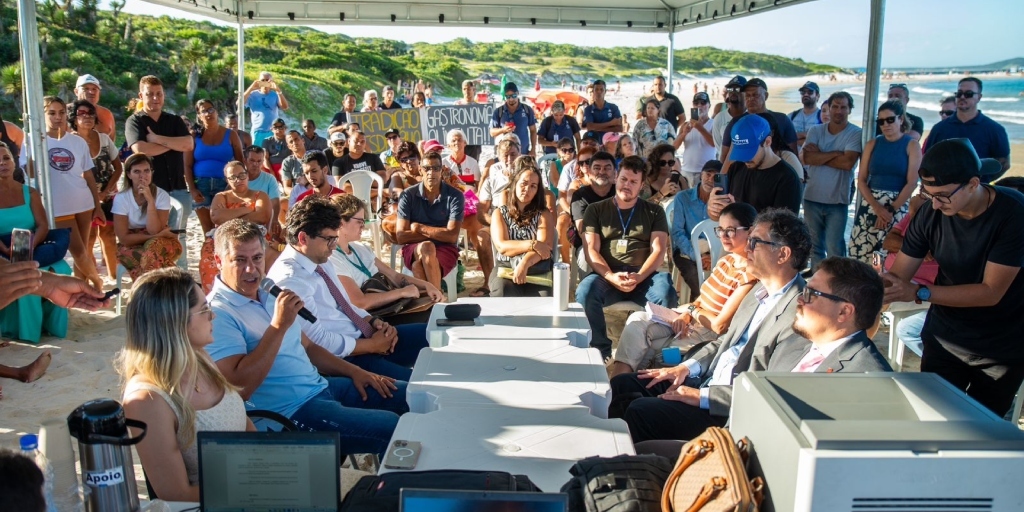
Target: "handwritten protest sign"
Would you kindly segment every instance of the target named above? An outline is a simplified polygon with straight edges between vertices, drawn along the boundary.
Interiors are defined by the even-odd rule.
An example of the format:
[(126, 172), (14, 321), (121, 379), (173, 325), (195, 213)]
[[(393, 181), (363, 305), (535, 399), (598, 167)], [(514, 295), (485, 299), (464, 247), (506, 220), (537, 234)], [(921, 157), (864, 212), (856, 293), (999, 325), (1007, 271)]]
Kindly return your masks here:
[(489, 105), (465, 105), (463, 106), (437, 106), (425, 109), (421, 115), (424, 120), (427, 140), (434, 139), (445, 143), (447, 132), (453, 129), (460, 129), (465, 133), (467, 145), (492, 145), (493, 140), (489, 133), (489, 125), (493, 108)]
[(364, 133), (367, 141), (366, 150), (375, 153), (380, 153), (389, 148), (384, 135), (388, 130), (398, 129), (403, 141), (419, 142), (424, 139), (424, 129), (420, 109), (404, 109), (386, 110), (371, 112), (349, 114), (350, 121), (359, 124), (360, 128)]

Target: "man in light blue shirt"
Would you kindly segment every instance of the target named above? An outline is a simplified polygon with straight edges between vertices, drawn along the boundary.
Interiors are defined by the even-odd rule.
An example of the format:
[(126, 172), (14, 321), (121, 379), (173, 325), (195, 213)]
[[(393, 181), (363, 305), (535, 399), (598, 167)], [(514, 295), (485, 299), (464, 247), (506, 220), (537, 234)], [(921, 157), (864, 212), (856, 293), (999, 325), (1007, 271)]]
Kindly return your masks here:
[(805, 284), (799, 273), (806, 264), (810, 249), (810, 237), (806, 225), (790, 210), (769, 208), (758, 215), (749, 234), (747, 250), (748, 272), (760, 281), (741, 303), (726, 334), (707, 344), (677, 366), (620, 375), (611, 380), (612, 397), (608, 416), (625, 418), (634, 442), (658, 439), (690, 440), (711, 426), (724, 426), (731, 404), (731, 385), (735, 376), (742, 371), (765, 369), (777, 344), (794, 334), (792, 326), (796, 313), (798, 296)]
[(246, 108), (250, 109), (251, 115), (250, 120), (253, 145), (260, 146), (263, 140), (271, 135), (271, 126), (273, 121), (279, 118), (280, 110), (287, 110), (289, 105), (277, 83), (273, 79), (269, 72), (264, 71), (260, 73), (259, 79), (253, 82), (244, 93), (243, 100)]
[(342, 453), (383, 453), (397, 425), (399, 415), (408, 411), (405, 393), (407, 383), (366, 371), (333, 355), (305, 338), (295, 320), (304, 302), (294, 293), (285, 289), (276, 299), (258, 288), (264, 276), (264, 239), (257, 225), (241, 219), (234, 219), (220, 226), (215, 237), (216, 260), (221, 272), (207, 298), (214, 313), (213, 328), (214, 342), (205, 348), (229, 382), (239, 387), (247, 409), (269, 410), (290, 418), (300, 429), (337, 431), (342, 435)]
[(252, 146), (245, 149), (244, 155), (246, 168), (249, 180), (249, 189), (265, 192), (270, 199), (273, 210), (272, 216), (267, 226), (271, 239), (278, 239), (280, 235), (280, 186), (272, 174), (263, 171), (264, 151), (262, 147)]

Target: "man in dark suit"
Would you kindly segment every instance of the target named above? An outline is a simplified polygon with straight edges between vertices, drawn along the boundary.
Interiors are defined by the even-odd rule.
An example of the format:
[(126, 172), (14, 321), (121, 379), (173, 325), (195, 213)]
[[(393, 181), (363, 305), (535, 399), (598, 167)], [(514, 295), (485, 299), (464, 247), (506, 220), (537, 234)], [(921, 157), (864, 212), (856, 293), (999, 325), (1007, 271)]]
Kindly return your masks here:
[(613, 397), (608, 417), (623, 417), (627, 422), (634, 442), (655, 439), (692, 439), (711, 426), (723, 426), (726, 422), (731, 404), (731, 386), (734, 376), (747, 369), (767, 369), (770, 355), (780, 341), (792, 336), (798, 296), (806, 284), (798, 273), (805, 268), (810, 250), (810, 237), (807, 226), (790, 210), (769, 208), (759, 214), (748, 236), (747, 258), (749, 272), (760, 281), (741, 303), (727, 333), (698, 350), (676, 367), (619, 375), (611, 380)]
[(865, 332), (874, 322), (880, 312), (884, 290), (881, 278), (873, 268), (862, 262), (847, 258), (830, 257), (822, 261), (818, 270), (807, 283), (802, 293), (797, 299), (796, 317), (793, 326), (796, 336), (780, 343), (769, 360), (767, 370), (785, 372), (849, 373), (879, 371), (893, 371)]

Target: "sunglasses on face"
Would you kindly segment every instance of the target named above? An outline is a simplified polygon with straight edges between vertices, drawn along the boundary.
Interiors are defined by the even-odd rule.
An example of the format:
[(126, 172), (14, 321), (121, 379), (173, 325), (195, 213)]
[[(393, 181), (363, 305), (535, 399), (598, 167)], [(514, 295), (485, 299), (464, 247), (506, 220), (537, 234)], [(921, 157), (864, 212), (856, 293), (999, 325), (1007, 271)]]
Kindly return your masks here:
[(564, 153), (574, 153), (576, 152), (575, 148), (571, 147), (561, 147), (563, 148), (558, 148), (558, 151), (560, 151)]
[(203, 115), (207, 115), (216, 112), (216, 110), (212, 108), (207, 108), (209, 109), (203, 109), (198, 111), (199, 114)]
[(403, 158), (398, 161), (401, 163), (410, 163), (419, 161), (419, 157), (412, 156), (410, 157)]
[(737, 93), (741, 92), (741, 88), (739, 87), (726, 87), (725, 90), (726, 93)]
[(670, 160), (659, 160), (658, 162), (660, 167), (667, 167), (672, 166), (675, 162), (674, 158)]
[(942, 110), (939, 112), (940, 116), (944, 116), (947, 117), (952, 116), (956, 114), (956, 110)]
[(505, 97), (507, 99), (513, 99), (517, 97), (517, 95), (515, 94), (506, 94)]
[(83, 110), (75, 111), (75, 115), (78, 117), (95, 117), (95, 114), (92, 112)]
[(801, 293), (800, 298), (804, 304), (809, 304), (813, 301), (815, 297), (822, 297), (837, 302), (849, 302), (849, 301), (841, 297), (816, 290), (808, 286), (807, 285)]
[(578, 165), (583, 166), (589, 166), (591, 161), (590, 159), (585, 159), (587, 160), (578, 160)]
[(732, 238), (739, 232), (747, 231), (751, 228), (747, 227), (723, 228), (719, 227), (715, 227), (713, 231), (716, 236), (722, 238), (720, 237)]
[(958, 91), (954, 94), (956, 98), (963, 98), (970, 99), (977, 95), (981, 94), (974, 91)]
[(887, 124), (891, 124), (897, 121), (897, 116), (889, 116), (891, 117), (880, 118), (876, 119), (876, 124), (881, 127)]
[(442, 170), (442, 166), (422, 166), (421, 169), (425, 172), (438, 172)]
[(750, 252), (756, 250), (757, 245), (760, 244), (766, 245), (770, 247), (778, 247), (782, 245), (782, 244), (776, 242), (765, 240), (755, 237), (749, 237), (747, 241), (747, 248)]

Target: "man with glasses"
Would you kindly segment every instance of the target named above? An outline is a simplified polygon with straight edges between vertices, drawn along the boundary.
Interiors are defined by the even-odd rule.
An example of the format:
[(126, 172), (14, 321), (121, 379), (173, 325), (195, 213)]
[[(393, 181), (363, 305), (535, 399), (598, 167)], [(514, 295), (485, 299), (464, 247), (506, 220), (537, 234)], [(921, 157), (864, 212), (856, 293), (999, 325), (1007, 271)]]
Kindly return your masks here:
[(583, 121), (580, 128), (587, 131), (589, 135), (603, 140), (607, 133), (618, 133), (624, 131), (623, 120), (619, 108), (614, 104), (605, 101), (606, 85), (604, 81), (599, 79), (593, 82), (593, 101), (584, 108), (583, 115)]
[(345, 193), (343, 190), (332, 185), (329, 181), (327, 174), (329, 170), (326, 156), (320, 151), (310, 151), (303, 156), (302, 163), (302, 171), (308, 185), (309, 189), (297, 197), (296, 202), (300, 202), (313, 195), (327, 198), (336, 195)]
[[(1024, 324), (1024, 245), (1024, 194), (1008, 188), (984, 185), (985, 179), (1001, 172), (1000, 163), (993, 159), (981, 159), (968, 139), (949, 139), (933, 145), (922, 159), (920, 169), (922, 196), (930, 200), (931, 208), (921, 207), (910, 223), (894, 263), (882, 277), (886, 281), (885, 302), (929, 301), (931, 305), (921, 335), (923, 346), (921, 370), (938, 374), (1000, 416), (1007, 412), (1024, 377), (1024, 346), (1021, 342)], [(934, 286), (914, 284), (911, 280), (929, 252), (940, 268)]]
[(405, 267), (411, 270), (416, 278), (427, 281), (440, 290), (442, 277), (448, 274), (458, 264), (458, 238), (462, 227), (464, 212), (464, 195), (457, 189), (441, 181), (444, 171), (441, 155), (436, 152), (428, 152), (422, 156), (422, 182), (403, 190), (398, 202), (396, 230), (397, 241), (402, 244), (402, 256)]
[(812, 81), (807, 81), (799, 90), (802, 108), (794, 111), (788, 115), (793, 124), (796, 131), (798, 142), (798, 149), (803, 146), (809, 127), (823, 123), (820, 116), (821, 110), (818, 108), (817, 103), (820, 97), (820, 90), (818, 85)]
[[(265, 268), (265, 241), (257, 225), (242, 219), (233, 219), (220, 226), (215, 235), (215, 257), (220, 273), (207, 299), (213, 312), (213, 342), (204, 348), (227, 380), (238, 387), (249, 408), (274, 411), (294, 421), (303, 429), (341, 432), (343, 453), (382, 453), (390, 441), (400, 415), (408, 411), (405, 393), (407, 383), (375, 372), (369, 372), (304, 339), (297, 315), (301, 308), (315, 306), (306, 302), (292, 289), (282, 290), (276, 299), (259, 287)], [(303, 246), (322, 246), (325, 242), (308, 234), (315, 229), (329, 230), (318, 216), (304, 223), (305, 230), (301, 235)], [(318, 276), (305, 280), (294, 280), (290, 283), (311, 288)], [(316, 269), (319, 265), (302, 255), (304, 265)], [(362, 343), (362, 349), (374, 349), (371, 343)]]
[[(643, 307), (648, 301), (668, 308), (677, 307), (677, 296), (669, 275), (658, 271), (668, 246), (668, 226), (665, 211), (660, 205), (639, 198), (639, 193), (645, 182), (646, 162), (636, 155), (624, 158), (614, 181), (615, 191), (611, 198), (595, 202), (586, 207), (579, 229), (584, 238), (583, 252), (592, 272), (579, 283), (576, 292), (576, 299), (583, 307), (592, 331), (591, 347), (598, 349), (605, 361), (612, 357), (612, 342), (608, 337), (603, 308), (621, 301), (632, 301)], [(614, 164), (607, 153), (597, 153), (590, 162), (594, 185), (599, 185), (608, 170), (614, 172)]]
[(303, 138), (303, 142), (307, 150), (327, 151), (328, 141), (316, 132), (316, 123), (311, 119), (306, 119), (302, 121)]
[(347, 137), (344, 131), (336, 131), (330, 135), (328, 148), (325, 152), (325, 154), (328, 158), (329, 165), (333, 166), (335, 161), (346, 154), (348, 150), (347, 145)]
[(287, 131), (287, 125), (283, 119), (279, 118), (275, 120), (271, 126), (271, 136), (262, 138), (262, 143), (258, 144), (265, 150), (264, 153), (265, 158), (264, 167), (273, 173), (277, 179), (281, 180), (281, 168), (285, 159), (293, 153), (289, 148), (286, 137)]
[(425, 324), (412, 324), (395, 327), (353, 305), (329, 260), (332, 253), (337, 248), (338, 232), (343, 221), (340, 211), (327, 197), (315, 196), (299, 202), (289, 213), (285, 233), (288, 244), (266, 275), (280, 287), (294, 292), (317, 321), (298, 320), (304, 335), (315, 344), (365, 370), (401, 381), (408, 381), (412, 367), (420, 350), (428, 345), (425, 336)]
[(507, 82), (503, 91), (504, 103), (493, 111), (490, 128), (490, 135), (496, 139), (504, 134), (513, 133), (518, 137), (522, 147), (522, 154), (530, 156), (537, 146), (537, 131), (535, 114), (533, 109), (519, 102), (519, 91), (517, 85), (512, 82)]
[(357, 99), (353, 93), (348, 93), (344, 95), (342, 110), (338, 112), (334, 115), (328, 128), (329, 136), (339, 132), (344, 132), (346, 126), (349, 121), (349, 114), (356, 113)]
[(730, 80), (723, 89), (724, 102), (725, 108), (720, 108), (722, 104), (718, 105), (719, 109), (714, 118), (712, 133), (717, 159), (721, 161), (724, 139), (729, 138), (726, 134), (726, 129), (734, 118), (740, 117), (745, 111), (745, 101), (741, 89), (746, 85), (747, 81), (745, 77), (737, 75)]
[(986, 183), (998, 177), (1010, 168), (1010, 146), (1005, 128), (995, 121), (983, 114), (978, 108), (978, 104), (982, 98), (982, 81), (972, 76), (960, 80), (956, 94), (956, 115), (941, 121), (933, 127), (924, 145), (925, 152), (930, 151), (931, 147), (941, 141), (957, 138), (965, 138), (969, 140), (980, 158), (993, 158), (1001, 164), (1001, 172), (984, 178)]
[(806, 264), (810, 248), (810, 238), (806, 225), (792, 212), (782, 209), (769, 209), (758, 214), (748, 236), (747, 249), (747, 272), (760, 281), (741, 302), (726, 334), (708, 343), (677, 366), (620, 375), (611, 380), (612, 398), (608, 417), (625, 418), (634, 442), (659, 439), (688, 440), (698, 436), (711, 426), (723, 426), (727, 421), (731, 404), (731, 387), (734, 377), (743, 371), (766, 368), (779, 342), (792, 336), (798, 297), (806, 284), (799, 274)]
[[(915, 140), (920, 141), (924, 130), (924, 123), (922, 118), (909, 112), (909, 92), (907, 84), (900, 83), (896, 84), (890, 84), (887, 95), (887, 100), (898, 100), (903, 104), (905, 115), (911, 123), (911, 129), (905, 133)], [(876, 125), (875, 137), (882, 135), (881, 128)]]
[(826, 255), (844, 257), (848, 254), (845, 236), (849, 205), (852, 199), (854, 172), (862, 152), (862, 129), (849, 122), (848, 117), (854, 106), (852, 95), (840, 90), (829, 97), (830, 123), (811, 127), (801, 153), (802, 161), (807, 168), (807, 179), (804, 192), (804, 217), (812, 235), (811, 267), (813, 271)]
[[(701, 284), (698, 279), (697, 264), (703, 265), (705, 254), (694, 254), (690, 236), (695, 226), (708, 218), (707, 205), (714, 185), (713, 180), (715, 175), (722, 171), (722, 163), (716, 160), (710, 160), (704, 164), (698, 185), (678, 193), (673, 199), (671, 207), (673, 212), (670, 233), (673, 251), (671, 256), (689, 290), (689, 297), (685, 300), (692, 303), (699, 295)], [(707, 269), (711, 267), (709, 255), (707, 255), (708, 261)]]
[[(686, 121), (686, 114), (679, 98), (666, 91), (666, 81), (663, 75), (658, 75), (652, 80), (651, 89), (652, 96), (659, 101), (659, 117), (667, 120), (672, 125), (674, 130), (678, 130), (680, 126)], [(636, 108), (636, 119), (641, 119), (643, 116), (643, 109), (649, 96), (639, 98)]]
[[(797, 153), (797, 135), (793, 123), (788, 116), (782, 113), (768, 110), (766, 106), (766, 102), (769, 96), (766, 83), (761, 78), (753, 78), (741, 87), (747, 114), (768, 114), (772, 116), (778, 135), (793, 153)], [(724, 168), (729, 169), (733, 160), (729, 154), (733, 140), (727, 137), (722, 142), (721, 159), (724, 163)], [(732, 125), (726, 127), (725, 133), (732, 134)], [(735, 124), (739, 118), (733, 118), (729, 124)]]
[(939, 110), (940, 122), (952, 116), (955, 116), (957, 112), (956, 105), (956, 100), (955, 96), (949, 96), (940, 100), (940, 112)]
[(733, 143), (731, 157), (736, 159), (728, 171), (728, 191), (717, 187), (712, 190), (707, 203), (708, 217), (717, 221), (723, 208), (733, 202), (743, 202), (751, 205), (759, 212), (771, 207), (788, 209), (795, 213), (799, 212), (803, 191), (798, 172), (771, 149), (773, 140), (769, 123), (763, 115), (744, 115), (733, 125), (730, 138)]

